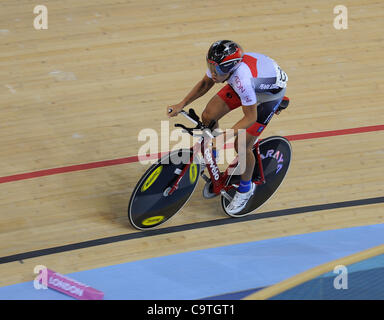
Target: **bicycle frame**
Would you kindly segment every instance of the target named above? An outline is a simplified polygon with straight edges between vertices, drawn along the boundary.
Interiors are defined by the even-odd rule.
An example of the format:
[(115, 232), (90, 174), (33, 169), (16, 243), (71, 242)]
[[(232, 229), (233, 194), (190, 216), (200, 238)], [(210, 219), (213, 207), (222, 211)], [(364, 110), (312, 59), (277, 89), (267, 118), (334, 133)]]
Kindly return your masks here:
[[(236, 167), (238, 163), (237, 156), (231, 163), (224, 172), (220, 172), (216, 164), (216, 160), (213, 156), (212, 152), (212, 148), (204, 149), (204, 144), (202, 144), (202, 153), (204, 156), (205, 163), (207, 164), (207, 169), (210, 175), (213, 186), (213, 192), (216, 194), (223, 193), (222, 191), (226, 192), (231, 189), (235, 187), (235, 185), (226, 185), (226, 182), (229, 176), (231, 169)], [(265, 183), (264, 173), (263, 171), (260, 152), (259, 149), (259, 142), (257, 141), (254, 146), (256, 149), (256, 154), (260, 175), (260, 179), (252, 181), (254, 183), (258, 185)], [(216, 169), (219, 173), (219, 178), (217, 178)]]
[[(213, 185), (213, 191), (216, 195), (221, 194), (226, 197), (230, 197), (227, 193), (227, 191), (235, 187), (237, 185), (227, 185), (226, 182), (229, 176), (229, 170), (236, 167), (238, 162), (236, 157), (224, 172), (221, 172), (218, 167), (209, 142), (206, 145), (204, 133), (199, 140), (194, 146), (190, 148), (192, 152), (189, 161), (185, 166), (174, 183), (166, 189), (168, 191), (166, 195), (170, 195), (177, 189), (180, 182), (183, 177), (189, 168), (197, 154), (201, 151), (202, 154)], [(257, 141), (254, 146), (256, 149), (256, 154), (260, 176), (260, 179), (252, 181), (257, 185), (265, 184), (265, 180), (259, 148), (259, 141)], [(204, 173), (200, 175), (204, 177)], [(207, 148), (204, 146), (207, 145)]]

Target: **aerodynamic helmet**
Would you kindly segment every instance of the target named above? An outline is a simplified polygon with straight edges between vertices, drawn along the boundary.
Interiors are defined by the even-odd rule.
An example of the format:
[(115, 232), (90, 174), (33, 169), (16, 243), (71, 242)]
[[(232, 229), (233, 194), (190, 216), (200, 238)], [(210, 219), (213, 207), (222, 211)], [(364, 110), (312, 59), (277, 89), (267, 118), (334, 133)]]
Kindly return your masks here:
[(233, 72), (239, 65), (242, 60), (243, 56), (243, 50), (240, 45), (230, 40), (220, 40), (212, 44), (209, 49), (206, 57), (207, 65), (211, 72), (215, 72), (219, 75), (224, 75)]

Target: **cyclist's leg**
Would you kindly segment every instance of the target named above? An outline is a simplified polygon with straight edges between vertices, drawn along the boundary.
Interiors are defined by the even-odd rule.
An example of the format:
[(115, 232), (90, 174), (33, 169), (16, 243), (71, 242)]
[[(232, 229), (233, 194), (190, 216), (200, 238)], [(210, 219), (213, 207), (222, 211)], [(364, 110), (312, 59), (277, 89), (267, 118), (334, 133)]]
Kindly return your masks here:
[[(239, 148), (239, 141), (238, 137), (236, 137), (234, 145), (237, 153), (240, 166), (241, 178), (241, 180), (246, 181), (250, 181), (252, 178), (255, 165), (255, 159), (252, 148), (256, 140), (256, 137), (246, 132), (245, 147), (246, 148)], [(238, 153), (240, 149), (242, 152)], [(245, 163), (245, 167), (241, 167), (244, 166)]]
[(259, 104), (257, 110), (258, 113), (257, 120), (253, 125), (246, 130), (248, 136), (248, 134), (256, 138), (258, 138), (268, 124), (275, 113), (275, 112), (279, 106), (282, 100), (282, 98), (270, 101)]
[(242, 105), (240, 99), (230, 85), (226, 85), (209, 101), (202, 114), (202, 121), (205, 125), (209, 125), (212, 120), (216, 120), (216, 125), (214, 128), (215, 130), (218, 126), (218, 120), (220, 119), (229, 112), (238, 107)]
[[(252, 178), (255, 162), (255, 158), (252, 149), (254, 144), (265, 128), (268, 124), (281, 102), (282, 98), (262, 103), (259, 104), (257, 108), (258, 115), (257, 120), (253, 125), (246, 130), (246, 168), (241, 176), (241, 180), (248, 181)], [(237, 153), (238, 151), (238, 140), (236, 137), (235, 146)]]

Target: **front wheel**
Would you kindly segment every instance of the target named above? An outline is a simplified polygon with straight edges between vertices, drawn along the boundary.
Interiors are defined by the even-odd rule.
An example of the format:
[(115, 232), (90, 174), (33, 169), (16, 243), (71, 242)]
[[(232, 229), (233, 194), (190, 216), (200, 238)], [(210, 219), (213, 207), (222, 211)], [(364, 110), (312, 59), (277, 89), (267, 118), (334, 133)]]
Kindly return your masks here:
[[(248, 202), (247, 206), (240, 212), (236, 214), (229, 214), (226, 209), (230, 202), (223, 195), (221, 198), (222, 207), (225, 213), (232, 217), (242, 217), (251, 213), (262, 206), (277, 190), (285, 177), (290, 165), (292, 151), (290, 143), (286, 138), (278, 136), (273, 136), (262, 140), (259, 144), (259, 148), (261, 156), (263, 170), (266, 183), (265, 184), (257, 185), (254, 193), (252, 197)], [(233, 174), (229, 176), (226, 185), (237, 184), (241, 180), (235, 169)], [(259, 175), (258, 170), (257, 158), (256, 151), (255, 146), (253, 150), (256, 160), (253, 177), (255, 178)], [(232, 199), (236, 192), (236, 188), (232, 188), (228, 192)]]
[[(146, 171), (135, 187), (131, 196), (128, 208), (128, 216), (131, 223), (136, 229), (145, 230), (155, 228), (169, 220), (173, 216), (178, 213), (191, 196), (198, 182), (200, 170), (200, 163), (196, 161), (190, 162), (192, 155), (192, 150), (188, 149), (181, 149), (169, 153), (161, 158)], [(183, 176), (176, 190), (170, 195), (166, 194), (177, 179), (185, 166), (188, 166), (187, 170)]]

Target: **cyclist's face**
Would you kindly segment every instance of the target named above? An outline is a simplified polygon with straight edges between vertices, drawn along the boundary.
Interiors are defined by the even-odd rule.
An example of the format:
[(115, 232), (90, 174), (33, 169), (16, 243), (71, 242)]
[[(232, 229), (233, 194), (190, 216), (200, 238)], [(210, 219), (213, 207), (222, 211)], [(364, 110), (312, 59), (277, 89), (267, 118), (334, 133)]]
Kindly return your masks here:
[(215, 73), (212, 73), (212, 80), (216, 83), (221, 83), (228, 79), (229, 75), (230, 74), (219, 75)]
[(212, 75), (212, 80), (217, 83), (220, 83), (225, 81), (229, 77), (229, 73), (224, 74), (226, 73), (221, 72), (220, 68), (215, 64), (209, 63), (207, 63), (209, 69)]

